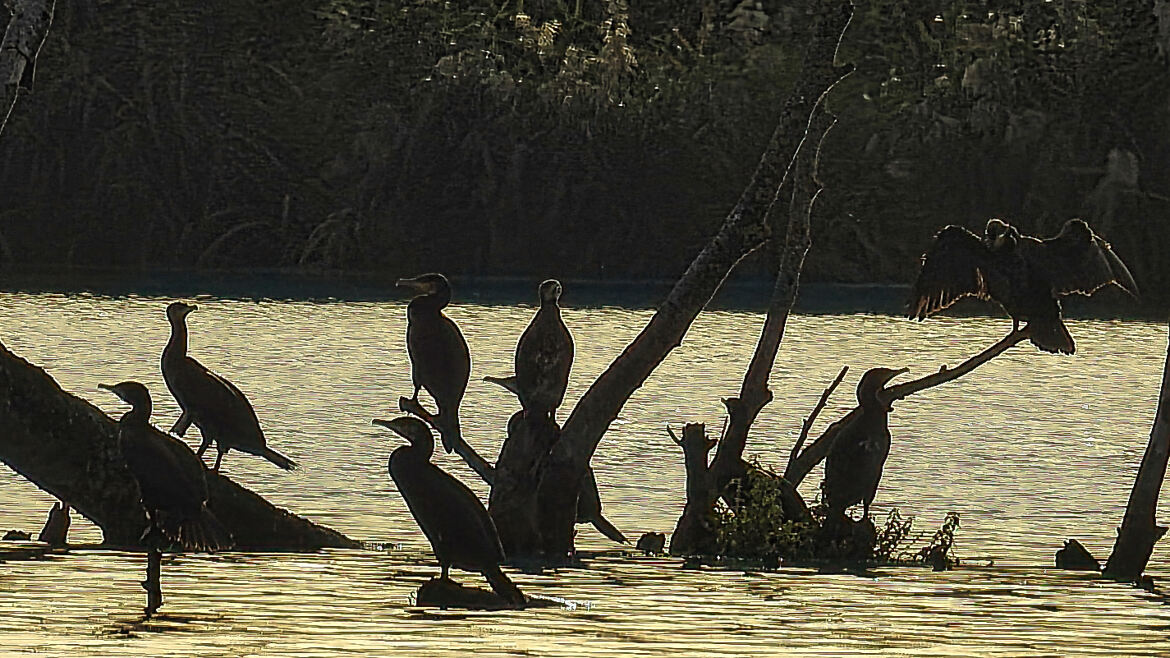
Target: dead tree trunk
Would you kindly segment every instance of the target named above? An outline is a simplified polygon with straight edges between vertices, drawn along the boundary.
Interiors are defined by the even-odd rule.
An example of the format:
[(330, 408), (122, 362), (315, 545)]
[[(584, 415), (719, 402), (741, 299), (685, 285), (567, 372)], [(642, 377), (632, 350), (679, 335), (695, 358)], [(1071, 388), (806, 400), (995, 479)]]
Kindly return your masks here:
[(1, 134), (21, 91), (31, 91), (34, 78), (36, 59), (47, 35), (54, 14), (55, 0), (17, 0), (14, 13), (6, 28), (0, 47), (0, 132)]
[(815, 29), (794, 89), (781, 110), (777, 126), (749, 184), (719, 230), (682, 275), (647, 326), (585, 393), (564, 425), (561, 437), (542, 465), (536, 494), (516, 503), (537, 506), (545, 556), (554, 560), (571, 552), (577, 488), (564, 486), (565, 482), (578, 482), (608, 427), (628, 400), (672, 349), (680, 344), (696, 315), (705, 307), (731, 269), (744, 257), (764, 244), (770, 236), (766, 216), (788, 175), (801, 143), (807, 138), (809, 121), (824, 95), (844, 74), (833, 65), (837, 46), (852, 14), (851, 2), (844, 0), (820, 5)]
[(1167, 528), (1156, 524), (1157, 503), (1170, 457), (1170, 347), (1169, 345), (1154, 423), (1151, 433), (1114, 547), (1104, 570), (1106, 576), (1126, 581), (1137, 581), (1141, 576), (1150, 558), (1155, 544), (1166, 533)]
[[(47, 373), (0, 346), (0, 460), (35, 485), (70, 505), (102, 529), (105, 543), (118, 546), (141, 546), (140, 538), (146, 526), (146, 517), (140, 503), (137, 485), (122, 460), (117, 444), (117, 423), (88, 402), (63, 391)], [(233, 535), (236, 548), (256, 550), (311, 550), (326, 547), (357, 548), (359, 544), (339, 533), (278, 508), (228, 478), (208, 471), (209, 508)]]
[[(825, 110), (817, 109), (810, 125), (809, 136), (800, 150), (792, 181), (791, 200), (785, 213), (774, 207), (769, 214), (772, 231), (771, 249), (778, 264), (778, 273), (760, 337), (745, 376), (738, 397), (723, 399), (729, 414), (728, 427), (718, 442), (715, 457), (708, 466), (706, 455), (713, 444), (703, 434), (703, 425), (684, 427), (684, 439), (675, 441), (683, 448), (687, 472), (687, 502), (671, 539), (671, 552), (678, 554), (710, 553), (711, 530), (709, 523), (716, 501), (731, 480), (745, 474), (747, 466), (742, 458), (750, 428), (762, 408), (774, 398), (767, 384), (799, 286), (799, 279), (811, 241), (811, 215), (813, 204), (820, 189), (816, 181), (817, 156), (823, 139), (831, 126), (831, 118)], [(791, 500), (789, 507), (805, 507)]]

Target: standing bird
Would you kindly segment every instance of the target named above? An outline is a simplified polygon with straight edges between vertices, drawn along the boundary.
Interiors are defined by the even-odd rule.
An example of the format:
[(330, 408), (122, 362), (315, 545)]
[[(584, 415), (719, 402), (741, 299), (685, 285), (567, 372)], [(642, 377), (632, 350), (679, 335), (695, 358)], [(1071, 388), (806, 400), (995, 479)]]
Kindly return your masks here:
[(433, 435), (426, 424), (414, 417), (401, 417), (390, 421), (374, 420), (374, 424), (386, 427), (407, 440), (410, 444), (395, 449), (388, 460), (388, 472), (416, 521), (429, 541), (441, 567), (441, 578), (448, 581), (450, 566), (482, 573), (498, 596), (513, 605), (524, 605), (525, 597), (516, 586), (499, 568), (505, 557), (495, 525), (482, 503), (468, 487), (430, 462), (434, 447)]
[(414, 390), (412, 400), (417, 401), (420, 389), (425, 388), (437, 405), (437, 420), (444, 449), (450, 454), (460, 439), (459, 407), (466, 389), (470, 373), (470, 357), (467, 343), (457, 325), (442, 312), (451, 300), (451, 286), (444, 275), (436, 273), (429, 273), (412, 278), (398, 280), (396, 286), (411, 289), (417, 294), (408, 305), (407, 349), (411, 361)]
[(139, 486), (142, 504), (147, 514), (148, 526), (142, 539), (158, 538), (198, 550), (213, 550), (225, 547), (230, 543), (230, 536), (206, 506), (208, 498), (204, 464), (184, 442), (166, 435), (151, 425), (152, 401), (148, 389), (139, 382), (127, 381), (115, 385), (99, 384), (100, 388), (111, 391), (132, 408), (118, 420), (118, 444), (123, 459)]
[(1049, 352), (1071, 354), (1075, 352), (1075, 344), (1062, 319), (1059, 297), (1075, 294), (1089, 295), (1108, 284), (1116, 284), (1136, 298), (1139, 290), (1127, 267), (1104, 240), (1095, 234), (1084, 220), (1070, 218), (1056, 236), (1044, 239), (1021, 235), (1017, 229), (998, 219), (990, 219), (982, 238), (960, 226), (947, 226), (938, 233), (922, 258), (922, 266), (914, 287), (909, 307), (909, 318), (923, 320), (968, 295), (997, 302), (1012, 318), (1015, 329), (1021, 321), (1028, 323), (1029, 339), (1040, 349)]
[(540, 308), (520, 337), (515, 354), (515, 376), (506, 378), (484, 377), (485, 380), (501, 385), (517, 395), (524, 410), (529, 413), (537, 413), (551, 416), (563, 401), (574, 356), (574, 345), (572, 336), (562, 319), (558, 303), (562, 292), (562, 285), (556, 279), (548, 279), (539, 285)]
[(888, 426), (888, 417), (891, 407), (879, 399), (879, 394), (890, 380), (899, 375), (908, 372), (907, 368), (898, 369), (874, 368), (864, 373), (857, 386), (858, 413), (838, 432), (826, 457), (822, 493), (831, 518), (843, 517), (846, 509), (859, 502), (863, 503), (864, 518), (868, 518), (870, 506), (875, 496), (891, 446), (891, 438)]
[(218, 472), (224, 455), (231, 449), (261, 456), (283, 469), (292, 470), (297, 467), (296, 462), (268, 447), (254, 409), (244, 394), (232, 383), (209, 370), (187, 354), (188, 332), (185, 317), (198, 307), (175, 301), (167, 307), (167, 316), (171, 326), (171, 335), (162, 353), (161, 368), (165, 382), (182, 409), (182, 414), (171, 431), (182, 437), (193, 422), (199, 428), (204, 439), (196, 454), (200, 458), (214, 440), (218, 453), (213, 471)]

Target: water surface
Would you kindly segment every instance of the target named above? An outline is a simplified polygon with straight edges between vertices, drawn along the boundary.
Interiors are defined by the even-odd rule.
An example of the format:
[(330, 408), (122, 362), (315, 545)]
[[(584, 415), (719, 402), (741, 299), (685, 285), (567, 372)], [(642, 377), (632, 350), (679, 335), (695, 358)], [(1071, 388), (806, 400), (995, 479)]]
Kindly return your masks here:
[[(890, 420), (894, 444), (875, 507), (880, 516), (895, 506), (931, 531), (949, 510), (963, 516), (957, 549), (968, 566), (943, 575), (916, 569), (881, 569), (865, 577), (819, 574), (793, 569), (762, 573), (684, 569), (678, 560), (612, 554), (590, 559), (586, 568), (514, 576), (525, 592), (568, 601), (552, 608), (500, 613), (446, 613), (411, 606), (411, 592), (436, 571), (426, 543), (384, 471), (395, 438), (369, 421), (392, 416), (396, 398), (412, 391), (404, 342), (405, 308), (401, 302), (259, 302), (208, 298), (190, 318), (192, 356), (236, 382), (252, 399), (272, 446), (305, 465), (288, 474), (257, 458), (231, 452), (223, 470), (276, 503), (386, 549), (298, 554), (181, 555), (164, 564), (165, 616), (141, 625), (143, 556), (91, 550), (0, 566), (0, 651), (116, 655), (291, 655), (484, 653), (515, 655), (825, 653), (1167, 653), (1170, 609), (1150, 593), (1048, 568), (1063, 539), (1076, 536), (1101, 557), (1109, 549), (1148, 435), (1166, 348), (1165, 326), (1135, 321), (1071, 321), (1079, 354), (1058, 358), (1022, 345), (963, 379), (899, 402)], [(683, 503), (683, 458), (663, 427), (701, 420), (716, 432), (722, 421), (720, 397), (735, 394), (763, 318), (756, 312), (714, 311), (701, 315), (685, 340), (630, 401), (593, 459), (607, 515), (628, 535), (671, 530)], [(921, 324), (875, 315), (799, 315), (791, 319), (771, 384), (777, 399), (762, 412), (747, 452), (781, 469), (803, 418), (843, 364), (852, 371), (818, 422), (820, 428), (852, 407), (855, 381), (866, 368), (909, 366), (916, 375), (958, 362), (1004, 335), (1011, 322), (992, 318), (937, 318)], [(8, 293), (0, 295), (0, 338), (18, 354), (46, 368), (65, 388), (116, 415), (123, 407), (97, 384), (138, 378), (155, 392), (155, 423), (167, 428), (179, 415), (157, 368), (168, 333), (163, 299)], [(490, 459), (497, 453), (514, 400), (481, 376), (509, 374), (516, 339), (534, 312), (529, 307), (459, 304), (449, 311), (466, 333), (474, 361), (462, 415), (466, 438)], [(646, 322), (652, 311), (599, 307), (564, 311), (578, 348), (568, 396), (560, 417)], [(36, 532), (53, 500), (9, 470), (0, 474), (0, 525)], [(456, 457), (436, 460), (486, 497), (486, 489)], [(589, 526), (580, 526), (579, 547), (592, 550), (614, 548)], [(100, 532), (75, 518), (72, 542), (99, 542)], [(1150, 565), (1155, 576), (1169, 571), (1170, 553), (1160, 546)], [(801, 487), (810, 499), (816, 495), (819, 471)]]

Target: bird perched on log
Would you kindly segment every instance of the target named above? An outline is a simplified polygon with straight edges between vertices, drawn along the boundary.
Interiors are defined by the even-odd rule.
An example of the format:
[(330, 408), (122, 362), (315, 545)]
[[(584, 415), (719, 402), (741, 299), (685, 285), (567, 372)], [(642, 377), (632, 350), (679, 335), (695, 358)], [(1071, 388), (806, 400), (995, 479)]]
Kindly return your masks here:
[(230, 546), (230, 536), (206, 506), (208, 491), (205, 479), (206, 469), (201, 459), (183, 442), (159, 431), (151, 425), (152, 401), (148, 389), (140, 382), (126, 381), (115, 385), (99, 384), (100, 388), (111, 391), (132, 408), (118, 420), (118, 444), (123, 459), (139, 486), (142, 504), (147, 514), (148, 526), (142, 540), (155, 544), (159, 539), (195, 550), (214, 550)]
[(486, 381), (496, 383), (510, 390), (518, 396), (522, 406), (526, 412), (552, 415), (563, 401), (574, 356), (574, 345), (572, 336), (561, 317), (561, 310), (558, 303), (563, 290), (562, 285), (554, 278), (541, 283), (538, 290), (540, 307), (519, 339), (515, 354), (515, 376), (506, 378), (484, 377)]
[(888, 426), (888, 415), (891, 409), (879, 396), (885, 385), (896, 376), (908, 372), (907, 368), (898, 369), (874, 368), (864, 373), (857, 387), (858, 412), (837, 434), (826, 457), (822, 493), (831, 519), (842, 517), (849, 507), (859, 502), (863, 504), (864, 518), (868, 518), (870, 505), (874, 499), (891, 446), (891, 438)]
[(459, 422), (459, 407), (465, 392), (470, 372), (470, 357), (467, 343), (457, 325), (442, 312), (451, 300), (451, 286), (444, 275), (436, 273), (430, 273), (411, 278), (397, 280), (397, 286), (412, 290), (416, 295), (408, 305), (407, 349), (411, 361), (414, 390), (412, 400), (417, 401), (420, 389), (426, 389), (437, 405), (436, 416), (444, 449), (450, 454), (461, 437)]
[(1023, 235), (1014, 227), (998, 219), (990, 219), (981, 238), (961, 226), (947, 226), (940, 231), (922, 257), (922, 266), (914, 287), (909, 307), (909, 318), (921, 320), (968, 296), (995, 301), (1009, 313), (1017, 329), (1020, 322), (1026, 322), (1031, 342), (1043, 351), (1071, 354), (1075, 352), (1075, 344), (1062, 319), (1060, 297), (1072, 294), (1089, 295), (1108, 284), (1116, 284), (1136, 298), (1139, 290), (1128, 269), (1106, 241), (1096, 235), (1082, 219), (1069, 219), (1056, 236), (1044, 239)]
[(388, 471), (411, 513), (430, 543), (441, 568), (441, 579), (448, 580), (450, 567), (482, 573), (495, 592), (510, 605), (523, 605), (526, 599), (515, 584), (499, 569), (505, 558), (495, 525), (482, 503), (466, 485), (430, 462), (434, 447), (433, 435), (426, 424), (414, 417), (401, 417), (390, 421), (375, 419), (373, 423), (387, 428), (406, 439), (410, 444), (393, 450), (388, 463)]
[(200, 458), (214, 440), (218, 454), (212, 471), (218, 472), (224, 455), (231, 449), (261, 456), (284, 470), (293, 470), (298, 466), (293, 460), (268, 447), (256, 413), (246, 396), (230, 381), (212, 372), (187, 354), (188, 340), (186, 317), (198, 307), (181, 302), (174, 302), (167, 307), (167, 316), (171, 326), (171, 335), (162, 353), (161, 368), (165, 382), (182, 409), (182, 414), (171, 431), (182, 437), (193, 422), (199, 428), (204, 439), (196, 454)]

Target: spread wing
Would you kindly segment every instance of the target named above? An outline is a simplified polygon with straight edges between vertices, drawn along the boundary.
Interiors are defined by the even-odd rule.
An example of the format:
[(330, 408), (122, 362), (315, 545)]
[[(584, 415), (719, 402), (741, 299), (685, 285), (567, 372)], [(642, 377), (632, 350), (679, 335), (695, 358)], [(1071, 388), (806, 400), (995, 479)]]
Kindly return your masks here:
[(922, 266), (914, 286), (909, 305), (908, 318), (921, 320), (948, 307), (963, 297), (974, 296), (983, 299), (990, 299), (985, 277), (990, 265), (989, 252), (977, 235), (960, 226), (950, 225), (940, 231), (922, 257)]
[(1034, 262), (1045, 274), (1055, 294), (1062, 295), (1074, 294), (1089, 295), (1108, 284), (1116, 284), (1136, 298), (1139, 294), (1137, 285), (1127, 267), (1113, 251), (1108, 243), (1094, 233), (1083, 220), (1075, 219), (1068, 221), (1058, 236), (1041, 241), (1035, 248)]

